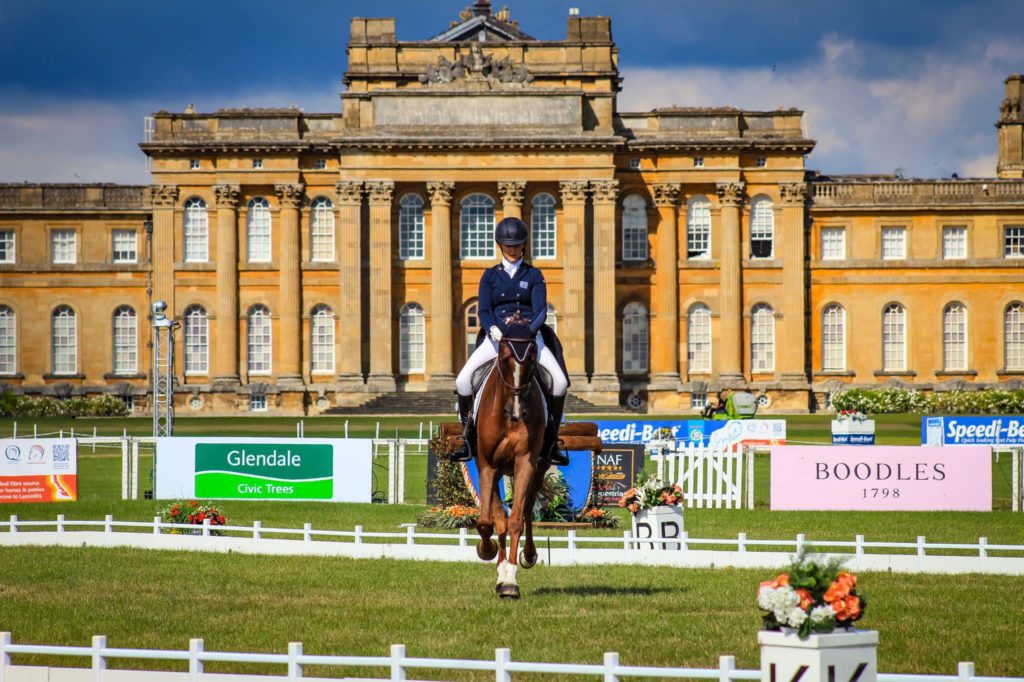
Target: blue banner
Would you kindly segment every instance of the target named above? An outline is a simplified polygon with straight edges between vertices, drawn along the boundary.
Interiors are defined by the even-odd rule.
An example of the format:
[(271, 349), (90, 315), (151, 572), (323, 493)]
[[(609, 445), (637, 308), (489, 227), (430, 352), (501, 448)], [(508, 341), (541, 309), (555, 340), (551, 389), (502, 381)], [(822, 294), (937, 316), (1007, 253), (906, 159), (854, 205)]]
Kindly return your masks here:
[(922, 444), (934, 446), (945, 445), (1024, 445), (1024, 416), (1001, 416), (968, 417), (956, 416), (922, 417)]
[(670, 439), (682, 443), (714, 447), (730, 445), (737, 442), (763, 444), (784, 444), (786, 440), (786, 422), (781, 419), (750, 419), (744, 420), (609, 420), (597, 421), (598, 434), (603, 443), (646, 443), (654, 439)]
[(875, 433), (852, 433), (840, 434), (832, 433), (832, 445), (875, 445)]

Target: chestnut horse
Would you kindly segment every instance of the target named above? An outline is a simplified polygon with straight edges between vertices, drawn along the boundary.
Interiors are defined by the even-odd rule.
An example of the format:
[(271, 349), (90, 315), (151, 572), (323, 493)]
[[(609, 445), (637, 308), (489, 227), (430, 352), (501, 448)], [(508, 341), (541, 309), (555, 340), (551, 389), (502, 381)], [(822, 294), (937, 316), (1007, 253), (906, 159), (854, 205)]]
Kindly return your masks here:
[[(476, 415), (477, 445), (477, 462), (480, 486), (480, 513), (476, 526), (481, 538), (477, 545), (477, 555), (488, 562), (497, 555), (497, 593), (503, 598), (519, 598), (520, 592), (516, 580), (517, 567), (531, 568), (536, 562), (537, 555), (532, 536), (532, 516), (535, 499), (542, 483), (547, 465), (541, 461), (540, 455), (546, 422), (544, 398), (534, 378), (538, 353), (534, 335), (529, 334), (529, 326), (514, 318), (509, 323), (509, 332), (499, 343), (499, 351), (494, 368), (483, 387)], [(511, 511), (508, 517), (497, 487), (500, 477), (512, 476), (514, 495)], [(525, 530), (525, 541), (520, 555), (520, 540)], [(509, 547), (506, 553), (506, 536), (510, 536)], [(497, 544), (491, 537), (497, 533)]]

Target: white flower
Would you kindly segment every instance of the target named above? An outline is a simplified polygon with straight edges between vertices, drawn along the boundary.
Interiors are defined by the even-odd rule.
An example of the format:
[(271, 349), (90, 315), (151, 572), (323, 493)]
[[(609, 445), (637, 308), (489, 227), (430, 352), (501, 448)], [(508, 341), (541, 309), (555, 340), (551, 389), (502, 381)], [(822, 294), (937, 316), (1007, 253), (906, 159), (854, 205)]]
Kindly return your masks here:
[(818, 624), (833, 620), (835, 619), (835, 612), (831, 605), (824, 605), (813, 608), (810, 614), (810, 617), (813, 623)]
[(775, 588), (764, 586), (759, 589), (758, 597), (757, 601), (759, 608), (769, 611), (774, 610), (774, 598)]
[(787, 617), (788, 624), (794, 627), (800, 627), (807, 618), (807, 613), (802, 609), (797, 606), (789, 610)]

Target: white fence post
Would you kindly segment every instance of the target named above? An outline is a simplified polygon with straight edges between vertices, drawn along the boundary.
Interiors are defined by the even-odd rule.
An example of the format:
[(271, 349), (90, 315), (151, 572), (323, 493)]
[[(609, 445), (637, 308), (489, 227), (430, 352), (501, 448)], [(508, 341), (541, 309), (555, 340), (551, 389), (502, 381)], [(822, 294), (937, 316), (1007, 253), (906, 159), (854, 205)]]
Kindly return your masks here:
[(970, 682), (975, 676), (975, 666), (973, 662), (959, 662), (957, 672), (958, 682)]
[(298, 660), (303, 654), (303, 644), (300, 642), (290, 642), (288, 645), (288, 679), (292, 681), (301, 679), (303, 675), (303, 667)]
[(303, 526), (303, 541), (304, 547), (308, 549), (311, 543), (312, 539), (311, 533), (312, 531), (312, 522), (306, 522)]
[(746, 452), (747, 502), (747, 509), (753, 510), (755, 505), (754, 502), (754, 470), (755, 454), (754, 449), (749, 446), (745, 448)]
[[(129, 437), (131, 454), (131, 469), (132, 475), (130, 481), (130, 499), (138, 499), (139, 477), (139, 451), (140, 445), (137, 439)], [(155, 466), (155, 442), (154, 444), (154, 468)]]
[(1015, 512), (1020, 511), (1021, 505), (1021, 491), (1022, 487), (1021, 480), (1022, 459), (1024, 459), (1024, 448), (1017, 447), (1011, 450), (1011, 485), (1012, 489), (1011, 496), (1011, 509)]
[(512, 682), (512, 678), (511, 673), (507, 671), (507, 664), (511, 662), (511, 652), (509, 648), (499, 648), (495, 650), (495, 682)]
[(121, 500), (130, 499), (131, 464), (130, 461), (128, 444), (126, 440), (121, 440), (122, 467), (122, 475)]
[(393, 681), (407, 680), (406, 672), (402, 664), (404, 660), (406, 652), (405, 646), (401, 644), (393, 644), (390, 649), (391, 667), (391, 674), (390, 679)]
[(7, 651), (7, 647), (11, 645), (12, 637), (10, 632), (0, 632), (0, 682), (3, 682), (6, 676), (6, 670), (11, 664), (11, 659), (10, 655)]
[(154, 516), (153, 529), (153, 534), (158, 535), (162, 533), (161, 528), (162, 520), (160, 516)]
[(387, 440), (388, 462), (388, 493), (387, 500), (389, 504), (393, 504), (397, 502), (396, 497), (397, 493), (396, 478), (396, 440)]
[(57, 516), (57, 533), (64, 533), (64, 527), (65, 515), (61, 514)]
[(405, 477), (407, 441), (401, 440), (398, 447), (397, 478), (397, 496), (396, 503), (404, 503), (405, 491)]
[(719, 659), (719, 682), (731, 682), (731, 674), (736, 668), (735, 657), (730, 655), (722, 655)]
[(105, 515), (104, 528), (104, 533), (108, 535), (113, 533), (113, 515), (107, 514), (109, 515)]
[(604, 652), (603, 663), (604, 668), (603, 677), (604, 682), (619, 682), (619, 678), (614, 671), (618, 667), (620, 662), (619, 655), (617, 652)]
[(204, 671), (204, 663), (200, 660), (199, 656), (204, 650), (204, 640), (200, 638), (194, 638), (189, 640), (189, 673), (191, 682), (199, 682)]
[(103, 674), (106, 668), (106, 660), (102, 655), (102, 650), (106, 648), (107, 642), (107, 637), (100, 635), (92, 637), (92, 652), (91, 656), (92, 666), (91, 666), (93, 682), (102, 682)]

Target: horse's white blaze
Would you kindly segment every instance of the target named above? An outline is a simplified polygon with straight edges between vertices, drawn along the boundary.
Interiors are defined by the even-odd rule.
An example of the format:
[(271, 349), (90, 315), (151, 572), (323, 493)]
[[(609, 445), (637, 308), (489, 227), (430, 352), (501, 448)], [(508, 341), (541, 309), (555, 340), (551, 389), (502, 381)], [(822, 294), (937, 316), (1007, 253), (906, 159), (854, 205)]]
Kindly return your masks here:
[[(518, 389), (521, 384), (521, 375), (522, 367), (519, 363), (515, 363), (514, 376), (514, 387)], [(513, 407), (513, 416), (518, 418), (520, 414), (519, 393), (514, 394)]]

